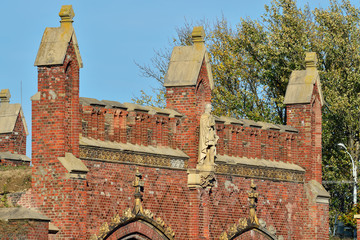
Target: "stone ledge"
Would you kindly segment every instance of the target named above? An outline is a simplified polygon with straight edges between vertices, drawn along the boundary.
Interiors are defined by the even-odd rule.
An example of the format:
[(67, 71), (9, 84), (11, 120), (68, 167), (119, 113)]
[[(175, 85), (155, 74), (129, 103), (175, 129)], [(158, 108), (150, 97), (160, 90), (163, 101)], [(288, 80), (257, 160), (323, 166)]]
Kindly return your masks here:
[(224, 155), (218, 155), (216, 159), (216, 163), (236, 164), (252, 166), (263, 167), (273, 168), (289, 170), (297, 171), (301, 172), (305, 172), (305, 169), (295, 164), (282, 162), (280, 161), (274, 161), (263, 159), (254, 158), (240, 157), (236, 157)]
[(42, 221), (46, 221), (50, 222), (50, 219), (46, 217), (34, 210), (20, 207), (21, 208), (1, 208), (0, 211), (0, 219), (7, 221), (12, 220), (29, 220)]
[(314, 180), (310, 180), (306, 185), (307, 193), (308, 198), (313, 200), (316, 203), (325, 204), (329, 204), (330, 195), (322, 185), (318, 182)]
[(117, 149), (109, 149), (96, 147), (84, 146), (80, 146), (80, 158), (83, 159), (94, 161), (110, 162), (115, 163), (134, 164), (148, 166), (152, 166), (171, 169), (182, 170), (187, 169), (187, 158), (182, 158), (171, 156), (155, 154), (126, 151), (122, 151)]
[(190, 157), (187, 155), (182, 151), (178, 149), (174, 149), (167, 147), (158, 147), (148, 146), (136, 145), (128, 143), (122, 143), (106, 141), (97, 140), (89, 138), (81, 137), (80, 142), (80, 146), (83, 147), (97, 147), (103, 149), (115, 150), (123, 152), (131, 152), (140, 154), (144, 154), (159, 155), (179, 158), (182, 159), (187, 159)]
[(86, 177), (86, 175), (89, 170), (81, 160), (77, 158), (71, 153), (65, 153), (65, 157), (60, 157), (58, 158), (61, 163), (67, 170), (69, 174), (69, 178), (85, 179)]
[(31, 160), (30, 158), (25, 155), (19, 154), (15, 154), (8, 151), (6, 152), (0, 152), (0, 159), (4, 159), (17, 161), (30, 162)]

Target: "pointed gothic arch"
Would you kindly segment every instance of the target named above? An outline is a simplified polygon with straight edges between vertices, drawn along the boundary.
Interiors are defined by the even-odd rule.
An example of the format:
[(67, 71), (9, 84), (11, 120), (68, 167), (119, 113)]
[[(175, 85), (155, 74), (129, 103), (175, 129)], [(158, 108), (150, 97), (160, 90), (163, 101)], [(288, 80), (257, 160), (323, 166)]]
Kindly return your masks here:
[(98, 235), (93, 235), (91, 240), (104, 240), (108, 239), (115, 240), (127, 240), (134, 239), (145, 240), (149, 239), (154, 240), (173, 240), (175, 235), (173, 231), (170, 226), (166, 225), (164, 221), (160, 217), (154, 218), (153, 212), (146, 210), (142, 213), (134, 214), (130, 208), (124, 211), (122, 218), (118, 214), (113, 217), (110, 224), (104, 223), (101, 227)]
[(222, 232), (222, 233), (219, 238), (221, 240), (233, 240), (245, 233), (250, 232), (248, 231), (254, 230), (258, 232), (266, 237), (270, 240), (277, 240), (279, 239), (275, 234), (276, 231), (272, 230), (266, 228), (266, 223), (262, 220), (261, 219), (262, 224), (253, 223), (253, 221), (249, 218), (240, 218), (237, 223), (234, 224), (229, 227), (227, 231)]

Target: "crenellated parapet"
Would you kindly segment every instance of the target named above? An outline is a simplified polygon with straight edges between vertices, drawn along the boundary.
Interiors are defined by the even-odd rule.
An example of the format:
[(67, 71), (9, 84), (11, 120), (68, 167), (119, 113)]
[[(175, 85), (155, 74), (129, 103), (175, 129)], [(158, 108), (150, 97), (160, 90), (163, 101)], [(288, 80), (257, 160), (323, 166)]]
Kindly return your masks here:
[(226, 117), (217, 117), (216, 122), (217, 133), (220, 137), (218, 142), (217, 149), (219, 155), (225, 155), (235, 157), (241, 157), (265, 159), (292, 163), (296, 163), (294, 157), (297, 153), (297, 145), (296, 141), (298, 134), (298, 130), (290, 126), (274, 124), (262, 122), (257, 122), (245, 119), (237, 119)]
[[(121, 103), (114, 101), (104, 100), (100, 101), (96, 99), (83, 97), (79, 99), (82, 106), (82, 137), (103, 141), (134, 144), (135, 145), (159, 147), (165, 147), (173, 149), (181, 149), (181, 138), (179, 137), (185, 116), (174, 110), (139, 105), (131, 103)], [(273, 161), (280, 161), (288, 163), (296, 163), (296, 156), (298, 153), (298, 145), (296, 141), (299, 131), (291, 126), (274, 124), (243, 119), (238, 119), (227, 117), (215, 117), (216, 132), (219, 137), (217, 145), (217, 154), (223, 156), (265, 159)], [(198, 128), (194, 134), (199, 135)]]
[(100, 101), (92, 98), (79, 98), (82, 105), (82, 136), (98, 140), (123, 143), (127, 143), (146, 146), (165, 147), (176, 149), (179, 147), (176, 140), (176, 136), (179, 131), (178, 127), (182, 121), (183, 115), (174, 110), (168, 109), (162, 109), (154, 107), (143, 106), (131, 103), (122, 103), (104, 100)]

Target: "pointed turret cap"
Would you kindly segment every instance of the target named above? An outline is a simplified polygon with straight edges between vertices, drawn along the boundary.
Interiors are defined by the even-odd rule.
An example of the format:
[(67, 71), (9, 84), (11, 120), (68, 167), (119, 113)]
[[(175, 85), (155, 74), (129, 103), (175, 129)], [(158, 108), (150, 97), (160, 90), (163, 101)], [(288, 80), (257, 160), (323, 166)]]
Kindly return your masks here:
[(284, 104), (288, 105), (293, 104), (306, 104), (311, 102), (311, 100), (315, 85), (319, 95), (320, 99), (321, 106), (324, 103), (319, 74), (317, 68), (317, 57), (315, 52), (307, 52), (305, 59), (306, 66), (306, 70), (293, 71), (290, 77), (285, 96)]
[(61, 9), (59, 15), (61, 19), (61, 26), (56, 28), (46, 28), (42, 38), (39, 50), (34, 65), (37, 66), (62, 65), (64, 62), (68, 46), (71, 40), (74, 46), (76, 57), (80, 68), (84, 67), (82, 61), (80, 54), (78, 44), (73, 26), (72, 24), (75, 14), (71, 5), (64, 5)]
[(195, 86), (198, 78), (203, 61), (205, 61), (210, 87), (212, 90), (214, 85), (213, 80), (208, 54), (206, 50), (204, 38), (205, 38), (205, 34), (204, 30), (202, 26), (198, 27), (194, 27), (192, 34), (192, 40), (194, 44), (191, 46), (182, 46), (174, 47), (171, 57), (167, 73), (165, 77), (164, 84), (165, 87), (183, 86)]

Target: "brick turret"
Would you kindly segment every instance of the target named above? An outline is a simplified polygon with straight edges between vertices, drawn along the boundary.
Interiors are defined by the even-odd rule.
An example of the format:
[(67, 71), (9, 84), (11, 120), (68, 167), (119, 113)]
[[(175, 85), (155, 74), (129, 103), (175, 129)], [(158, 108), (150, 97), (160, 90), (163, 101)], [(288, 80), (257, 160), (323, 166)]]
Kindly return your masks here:
[(305, 63), (306, 61), (306, 70), (299, 71), (295, 71), (291, 74), (284, 101), (286, 105), (287, 117), (287, 124), (299, 129), (299, 133), (297, 141), (297, 153), (294, 154), (295, 162), (306, 170), (305, 177), (305, 187), (307, 199), (309, 200), (309, 227), (303, 232), (308, 236), (312, 236), (313, 239), (323, 239), (328, 233), (328, 220), (323, 216), (328, 216), (328, 203), (329, 195), (322, 186), (322, 148), (321, 144), (322, 128), (322, 116), (321, 109), (323, 105), (323, 99), (319, 75), (316, 67), (317, 61), (316, 52), (306, 53)]
[(166, 88), (167, 108), (173, 109), (186, 116), (181, 124), (181, 129), (178, 133), (177, 137), (181, 148), (186, 154), (190, 156), (189, 167), (195, 167), (197, 162), (198, 146), (198, 129), (200, 117), (204, 111), (205, 104), (211, 102), (211, 91), (213, 88), (213, 82), (210, 64), (204, 42), (205, 33), (202, 27), (194, 27), (192, 34), (193, 46), (187, 46), (175, 47), (172, 53), (167, 74), (166, 73), (164, 84)]
[[(85, 212), (82, 208), (85, 204), (85, 183), (83, 179), (87, 169), (79, 158), (79, 136), (81, 128), (79, 97), (79, 68), (83, 67), (74, 30), (72, 24), (74, 15), (73, 8), (69, 5), (62, 7), (59, 15), (61, 19), (61, 26), (57, 28), (47, 28), (44, 33), (35, 63), (38, 68), (38, 91), (32, 98), (32, 146), (33, 168), (32, 184), (33, 198), (36, 207), (59, 227), (61, 238), (69, 237), (78, 238), (85, 226)], [(73, 225), (76, 218), (77, 225)]]
[(296, 158), (296, 163), (306, 169), (306, 181), (315, 180), (320, 183), (322, 182), (322, 171), (321, 167), (322, 155), (321, 137), (322, 131), (322, 115), (321, 110), (323, 103), (323, 99), (320, 82), (319, 74), (316, 68), (317, 60), (316, 53), (306, 53), (306, 70), (298, 71), (294, 71), (290, 77), (289, 84), (286, 93), (284, 103), (286, 104), (287, 118), (287, 124), (298, 129), (299, 131), (299, 146), (297, 156), (293, 156)]

